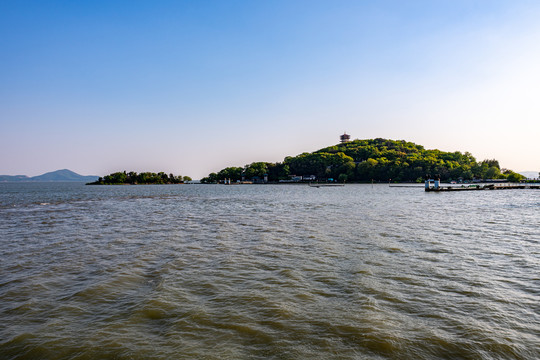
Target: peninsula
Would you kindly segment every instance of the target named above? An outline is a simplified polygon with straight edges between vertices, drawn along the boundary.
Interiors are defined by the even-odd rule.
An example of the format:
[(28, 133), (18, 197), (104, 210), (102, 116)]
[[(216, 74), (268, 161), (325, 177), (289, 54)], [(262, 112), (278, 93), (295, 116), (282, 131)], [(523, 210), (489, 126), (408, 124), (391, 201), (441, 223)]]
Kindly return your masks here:
[(180, 184), (193, 180), (188, 176), (182, 176), (180, 175), (176, 176), (172, 174), (167, 175), (166, 173), (162, 172), (157, 173), (147, 172), (138, 173), (133, 171), (129, 172), (124, 171), (122, 172), (117, 172), (101, 177), (96, 181), (88, 183), (86, 185), (134, 185), (141, 184), (139, 185), (158, 184)]

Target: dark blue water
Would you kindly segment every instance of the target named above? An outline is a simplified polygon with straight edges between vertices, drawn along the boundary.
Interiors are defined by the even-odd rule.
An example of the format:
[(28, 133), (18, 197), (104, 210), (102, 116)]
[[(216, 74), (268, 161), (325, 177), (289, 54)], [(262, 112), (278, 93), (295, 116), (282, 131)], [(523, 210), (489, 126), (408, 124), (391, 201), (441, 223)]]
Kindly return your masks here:
[(391, 188), (386, 185), (353, 185), (321, 189), (298, 185), (262, 186), (250, 185), (88, 186), (70, 183), (2, 183), (0, 187), (0, 359), (307, 359), (540, 359), (540, 190), (519, 190), (452, 193), (425, 193), (422, 188)]

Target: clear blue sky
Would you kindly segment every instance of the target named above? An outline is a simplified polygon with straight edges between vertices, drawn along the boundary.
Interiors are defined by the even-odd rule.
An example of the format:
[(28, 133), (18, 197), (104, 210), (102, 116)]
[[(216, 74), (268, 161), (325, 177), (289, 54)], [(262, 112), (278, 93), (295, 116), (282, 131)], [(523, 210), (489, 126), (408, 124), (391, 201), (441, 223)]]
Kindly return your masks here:
[(276, 1), (20, 1), (0, 1), (0, 174), (36, 175), (65, 167), (82, 174), (104, 175), (114, 171), (165, 171), (199, 178), (227, 166), (241, 166), (254, 161), (281, 162), (285, 156), (314, 150), (337, 143), (344, 130), (354, 138), (402, 139), (446, 151), (469, 151), (478, 159), (497, 158), (502, 166), (518, 171), (540, 171), (540, 1), (453, 0), (429, 1)]

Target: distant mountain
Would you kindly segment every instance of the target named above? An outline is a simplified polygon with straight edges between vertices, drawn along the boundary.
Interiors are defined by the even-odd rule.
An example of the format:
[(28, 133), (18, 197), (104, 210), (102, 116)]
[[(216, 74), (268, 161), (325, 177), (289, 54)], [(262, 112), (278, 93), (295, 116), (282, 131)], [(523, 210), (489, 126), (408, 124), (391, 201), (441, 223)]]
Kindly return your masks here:
[(30, 178), (28, 176), (24, 175), (17, 175), (13, 176), (9, 175), (0, 175), (0, 182), (14, 182), (25, 181), (29, 181)]
[(539, 172), (535, 171), (525, 171), (521, 172), (518, 172), (522, 175), (528, 178), (533, 179), (539, 178)]
[(83, 176), (76, 173), (67, 169), (64, 169), (46, 173), (38, 176), (30, 177), (23, 175), (10, 176), (6, 175), (0, 175), (0, 182), (92, 182), (98, 180), (99, 176)]

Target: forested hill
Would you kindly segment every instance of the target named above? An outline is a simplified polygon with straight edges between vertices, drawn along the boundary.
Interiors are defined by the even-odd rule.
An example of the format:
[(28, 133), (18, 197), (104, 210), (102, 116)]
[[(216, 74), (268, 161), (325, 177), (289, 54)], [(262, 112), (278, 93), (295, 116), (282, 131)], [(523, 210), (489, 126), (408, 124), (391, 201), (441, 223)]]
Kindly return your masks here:
[(524, 177), (508, 169), (501, 169), (497, 160), (491, 159), (478, 162), (469, 152), (445, 152), (438, 150), (427, 150), (423, 146), (401, 140), (378, 139), (356, 140), (321, 149), (312, 153), (305, 153), (292, 157), (286, 157), (282, 163), (275, 163), (257, 162), (241, 167), (234, 167), (226, 168), (217, 173), (213, 173), (200, 181), (205, 182), (217, 182), (226, 178), (235, 181), (241, 179), (262, 178), (266, 173), (269, 181), (275, 181), (289, 179), (291, 175), (306, 176), (314, 175), (318, 180), (335, 179), (339, 181), (355, 181), (364, 182), (373, 180), (378, 181), (421, 181), (426, 174), (440, 175), (443, 180), (506, 179), (510, 181), (519, 181)]

